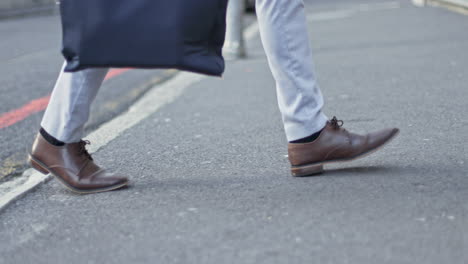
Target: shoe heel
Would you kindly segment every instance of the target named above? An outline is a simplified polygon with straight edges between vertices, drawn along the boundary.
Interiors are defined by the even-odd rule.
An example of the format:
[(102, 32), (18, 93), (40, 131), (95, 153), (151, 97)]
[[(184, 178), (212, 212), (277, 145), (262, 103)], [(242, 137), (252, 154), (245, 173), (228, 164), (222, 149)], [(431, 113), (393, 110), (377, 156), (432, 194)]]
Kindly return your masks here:
[(302, 177), (311, 176), (323, 173), (323, 165), (307, 165), (303, 166), (297, 167), (292, 167), (291, 170), (292, 176), (297, 177)]
[(41, 173), (45, 175), (50, 173), (49, 172), (48, 170), (44, 168), (30, 157), (28, 159), (29, 164), (35, 169)]

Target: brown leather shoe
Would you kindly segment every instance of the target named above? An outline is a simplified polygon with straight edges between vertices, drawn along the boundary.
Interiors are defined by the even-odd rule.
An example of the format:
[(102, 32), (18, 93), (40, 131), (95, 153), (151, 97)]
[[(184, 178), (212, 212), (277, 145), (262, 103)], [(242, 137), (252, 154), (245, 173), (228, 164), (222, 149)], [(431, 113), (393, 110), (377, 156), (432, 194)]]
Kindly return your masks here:
[(85, 147), (90, 142), (86, 141), (81, 141), (77, 143), (66, 144), (63, 146), (54, 146), (44, 139), (39, 133), (32, 147), (32, 151), (29, 157), (29, 161), (32, 167), (40, 172), (45, 174), (49, 173), (54, 176), (69, 189), (77, 193), (84, 194), (101, 192), (114, 190), (126, 186), (128, 182), (127, 178), (116, 176), (107, 172), (95, 164), (91, 156), (87, 151)]
[(314, 141), (309, 143), (297, 143), (299, 144), (290, 143), (288, 146), (289, 159), (292, 165), (291, 169), (292, 175), (297, 177), (315, 175), (323, 172), (323, 167), (326, 163), (349, 161), (366, 156), (377, 150), (387, 143), (399, 133), (399, 129), (395, 128), (383, 130), (365, 135), (359, 135), (351, 133), (342, 128), (343, 121), (334, 118), (328, 122), (318, 138)]

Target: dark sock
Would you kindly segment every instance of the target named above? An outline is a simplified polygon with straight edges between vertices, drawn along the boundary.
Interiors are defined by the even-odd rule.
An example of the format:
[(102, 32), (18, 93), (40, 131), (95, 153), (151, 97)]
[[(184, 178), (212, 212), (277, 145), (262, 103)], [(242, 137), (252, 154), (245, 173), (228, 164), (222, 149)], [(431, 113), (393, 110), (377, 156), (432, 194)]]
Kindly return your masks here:
[(320, 135), (321, 134), (322, 130), (309, 136), (304, 138), (289, 142), (290, 143), (309, 143), (317, 139)]
[(65, 143), (58, 140), (49, 134), (41, 127), (40, 132), (41, 135), (51, 144), (55, 146), (64, 146), (65, 144)]

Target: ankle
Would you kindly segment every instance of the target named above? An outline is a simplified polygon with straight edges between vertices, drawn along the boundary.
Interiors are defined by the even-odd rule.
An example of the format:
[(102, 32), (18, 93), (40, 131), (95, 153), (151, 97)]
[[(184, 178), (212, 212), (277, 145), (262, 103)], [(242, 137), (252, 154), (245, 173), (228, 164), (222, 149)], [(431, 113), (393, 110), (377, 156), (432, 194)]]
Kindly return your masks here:
[(291, 141), (288, 143), (297, 144), (310, 143), (316, 140), (320, 135), (323, 130), (323, 129), (319, 131), (306, 137), (302, 138), (297, 140)]
[(48, 133), (45, 129), (41, 127), (39, 132), (46, 141), (51, 144), (55, 146), (64, 146), (65, 144), (65, 143), (57, 139)]

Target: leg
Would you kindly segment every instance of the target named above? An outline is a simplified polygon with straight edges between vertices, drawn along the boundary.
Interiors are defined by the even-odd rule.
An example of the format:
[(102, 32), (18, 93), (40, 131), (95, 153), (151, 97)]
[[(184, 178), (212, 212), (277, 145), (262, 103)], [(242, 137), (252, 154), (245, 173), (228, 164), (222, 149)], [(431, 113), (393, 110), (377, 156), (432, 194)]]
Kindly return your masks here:
[[(303, 0), (256, 0), (260, 31), (271, 69), (277, 84), (278, 101), (283, 118), (286, 132), (289, 142), (288, 147), (289, 159), (291, 163), (291, 171), (294, 176), (307, 176), (321, 173), (325, 164), (336, 162), (353, 160), (367, 155), (377, 150), (396, 136), (400, 130), (396, 128), (386, 129), (363, 136), (351, 133), (342, 128), (343, 122), (334, 118), (328, 122), (321, 110), (323, 105), (323, 99), (314, 76), (310, 43), (307, 34), (307, 24)], [(305, 137), (321, 130), (319, 137), (314, 135), (314, 141), (304, 143), (290, 142)]]
[(90, 107), (109, 69), (89, 69), (83, 71), (72, 73), (66, 73), (62, 71), (57, 81), (48, 106), (44, 115), (41, 125), (50, 135), (63, 142), (68, 143), (74, 143), (80, 141), (84, 135), (84, 127), (89, 117)]
[(86, 149), (87, 142), (82, 140), (84, 132), (84, 126), (88, 119), (91, 105), (109, 69), (91, 69), (73, 73), (66, 73), (62, 72), (53, 91), (49, 105), (46, 111), (41, 125), (46, 132), (42, 131), (37, 136), (29, 156), (29, 161), (32, 167), (43, 173), (50, 173), (71, 190), (78, 193), (91, 193), (107, 191), (118, 189), (128, 184), (127, 178), (114, 175), (99, 167), (94, 161)]
[(321, 130), (326, 125), (327, 117), (322, 113), (323, 99), (314, 75), (310, 42), (307, 33), (307, 24), (303, 1), (299, 0), (256, 0), (257, 12), (262, 40), (268, 59), (271, 70), (276, 81), (279, 108), (282, 114), (285, 129), (288, 140), (291, 141), (306, 137)]

